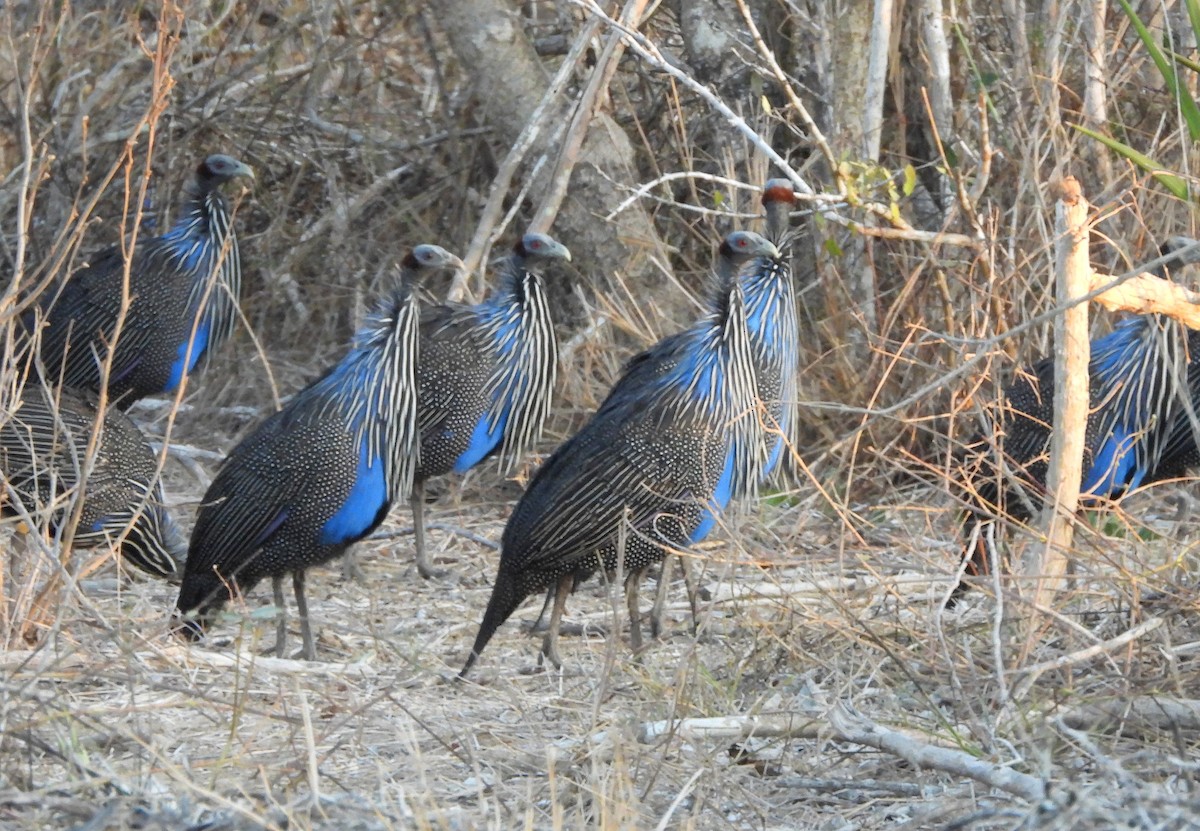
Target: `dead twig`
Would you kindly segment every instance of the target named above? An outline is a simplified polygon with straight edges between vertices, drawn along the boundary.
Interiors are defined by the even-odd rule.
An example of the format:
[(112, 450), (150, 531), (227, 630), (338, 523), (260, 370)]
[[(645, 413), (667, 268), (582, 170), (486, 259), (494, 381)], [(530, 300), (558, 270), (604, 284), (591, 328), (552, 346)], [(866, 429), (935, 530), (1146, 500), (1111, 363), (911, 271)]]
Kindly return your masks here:
[(840, 703), (829, 714), (829, 725), (837, 739), (872, 747), (899, 757), (915, 767), (933, 769), (961, 777), (966, 777), (1034, 803), (1043, 803), (1047, 798), (1047, 783), (1042, 779), (977, 758), (961, 750), (934, 746), (892, 729), (881, 726), (852, 710), (848, 705)]

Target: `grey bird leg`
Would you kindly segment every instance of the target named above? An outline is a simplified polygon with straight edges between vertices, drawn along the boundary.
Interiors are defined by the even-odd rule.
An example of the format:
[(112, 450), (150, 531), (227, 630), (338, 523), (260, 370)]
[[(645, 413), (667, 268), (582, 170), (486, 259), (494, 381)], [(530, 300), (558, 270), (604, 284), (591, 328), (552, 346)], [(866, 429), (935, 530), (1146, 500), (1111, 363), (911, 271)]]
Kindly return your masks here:
[[(559, 635), (576, 636), (584, 636), (590, 633), (606, 637), (608, 633), (607, 625), (585, 622), (560, 624)], [(546, 615), (556, 595), (557, 585), (552, 585), (548, 588), (542, 608), (537, 618), (530, 627), (528, 631), (532, 634), (544, 633), (547, 629)], [(578, 586), (573, 580), (572, 589)]]
[(283, 576), (276, 576), (271, 579), (277, 618), (277, 639), (275, 647), (276, 657), (283, 657), (286, 643), (287, 626), (286, 613), (286, 604), (283, 593)]
[(687, 595), (692, 615), (692, 635), (695, 636), (698, 632), (700, 625), (700, 613), (699, 608), (700, 588), (698, 576), (692, 570), (689, 564), (689, 557), (679, 557), (680, 566), (684, 577)]
[(367, 583), (367, 577), (365, 573), (359, 565), (357, 555), (353, 549), (344, 554), (342, 560), (342, 581), (350, 582)]
[(625, 586), (626, 597), (630, 622), (630, 641), (631, 649), (636, 653), (642, 649), (643, 643), (640, 618), (639, 601), (639, 587), (641, 579), (645, 573), (646, 568), (640, 568), (633, 571), (626, 579)]
[(414, 541), (416, 552), (416, 562), (419, 575), (425, 579), (443, 577), (448, 573), (444, 570), (433, 569), (428, 561), (425, 549), (424, 520), (425, 496), (425, 485), (423, 480), (413, 481), (410, 497), (410, 505), (413, 515)]
[(531, 633), (545, 632), (547, 626), (545, 619), (546, 613), (550, 609), (557, 592), (557, 585), (548, 588), (546, 596), (541, 610), (530, 630)]
[(303, 642), (302, 657), (307, 660), (312, 661), (316, 660), (315, 646), (310, 626), (307, 604), (304, 592), (305, 573), (303, 569), (297, 569), (293, 574), (293, 585), (296, 598)]
[(539, 657), (539, 667), (544, 657), (557, 669), (561, 669), (562, 661), (557, 648), (558, 631), (567, 598), (572, 590), (574, 582), (573, 577), (569, 574), (559, 578), (550, 620), (543, 642), (541, 653)]
[(656, 597), (650, 613), (650, 629), (652, 638), (657, 639), (661, 637), (663, 632), (662, 619), (670, 583), (671, 575), (676, 555), (673, 551), (667, 550), (664, 555), (661, 565), (661, 569), (656, 591)]

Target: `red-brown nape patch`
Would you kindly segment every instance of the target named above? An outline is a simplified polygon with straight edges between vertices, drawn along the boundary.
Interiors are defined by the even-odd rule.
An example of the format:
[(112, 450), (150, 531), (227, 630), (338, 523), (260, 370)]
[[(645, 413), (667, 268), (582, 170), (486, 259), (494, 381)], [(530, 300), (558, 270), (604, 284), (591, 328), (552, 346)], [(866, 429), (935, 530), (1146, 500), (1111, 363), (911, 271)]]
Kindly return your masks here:
[(791, 204), (795, 202), (795, 196), (791, 183), (787, 179), (770, 179), (764, 186), (762, 200), (763, 204), (778, 203), (786, 203)]

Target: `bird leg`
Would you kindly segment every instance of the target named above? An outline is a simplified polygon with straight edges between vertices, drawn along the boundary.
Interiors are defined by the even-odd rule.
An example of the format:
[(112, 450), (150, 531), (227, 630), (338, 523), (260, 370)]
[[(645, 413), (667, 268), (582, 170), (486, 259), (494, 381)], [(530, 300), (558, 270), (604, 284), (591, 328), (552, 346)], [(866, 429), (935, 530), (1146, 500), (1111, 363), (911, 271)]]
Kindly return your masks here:
[(562, 663), (557, 647), (558, 630), (567, 599), (574, 585), (573, 575), (567, 574), (560, 577), (558, 582), (549, 624), (543, 639), (542, 649), (539, 658), (539, 666), (543, 664), (543, 659), (547, 659), (556, 669), (561, 669)]
[(315, 646), (310, 627), (308, 611), (304, 590), (305, 573), (303, 569), (297, 569), (293, 574), (293, 585), (296, 598), (303, 642), (302, 657), (307, 660), (312, 661), (316, 660)]
[(656, 590), (656, 597), (650, 613), (650, 629), (652, 638), (657, 639), (661, 637), (663, 631), (662, 618), (670, 582), (671, 573), (676, 556), (675, 551), (667, 550), (664, 555), (661, 565), (661, 570)]
[[(591, 634), (607, 637), (608, 631), (606, 625), (589, 622), (580, 623), (560, 623), (559, 634), (569, 636), (584, 636)], [(547, 629), (546, 614), (550, 609), (557, 592), (557, 584), (548, 587), (544, 602), (538, 616), (528, 629), (531, 634), (545, 633)], [(573, 580), (572, 591), (578, 587), (578, 580)]]
[(286, 604), (283, 593), (283, 576), (276, 576), (271, 579), (277, 620), (277, 638), (275, 648), (276, 657), (283, 657), (286, 643), (287, 626), (286, 613)]
[(642, 649), (643, 643), (640, 620), (639, 599), (639, 588), (641, 579), (645, 572), (646, 568), (639, 568), (630, 573), (625, 582), (625, 587), (630, 625), (630, 641), (631, 649), (636, 653)]
[(410, 505), (413, 516), (414, 542), (416, 553), (416, 563), (419, 574), (423, 579), (442, 577), (446, 575), (446, 571), (433, 569), (428, 561), (425, 549), (424, 520), (425, 486), (423, 480), (416, 480), (412, 486), (410, 496)]
[(655, 638), (660, 638), (664, 630), (662, 623), (671, 577), (674, 562), (678, 562), (683, 575), (692, 616), (692, 631), (693, 637), (698, 630), (700, 622), (699, 613), (699, 598), (700, 590), (699, 583), (689, 564), (689, 558), (669, 549), (664, 555), (654, 604), (650, 614), (651, 635)]
[(550, 609), (557, 592), (557, 585), (553, 585), (548, 588), (544, 602), (537, 618), (534, 622), (529, 631), (533, 633), (543, 632), (548, 628), (545, 619), (547, 611)]
[(367, 582), (367, 577), (365, 573), (358, 563), (358, 559), (355, 551), (351, 549), (344, 554), (342, 560), (342, 580), (346, 582), (354, 582), (363, 583)]
[(680, 566), (683, 574), (692, 617), (692, 633), (693, 637), (697, 634), (700, 624), (700, 617), (699, 602), (701, 590), (698, 577), (692, 570), (687, 556), (679, 557)]

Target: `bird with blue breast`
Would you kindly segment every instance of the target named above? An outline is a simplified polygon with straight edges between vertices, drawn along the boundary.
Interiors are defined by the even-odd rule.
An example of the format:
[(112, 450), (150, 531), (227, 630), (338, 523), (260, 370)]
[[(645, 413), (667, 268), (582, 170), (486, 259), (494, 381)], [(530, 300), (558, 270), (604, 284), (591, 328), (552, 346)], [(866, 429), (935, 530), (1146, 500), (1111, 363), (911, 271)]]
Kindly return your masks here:
[(159, 459), (140, 430), (125, 414), (112, 405), (102, 412), (95, 394), (69, 388), (50, 389), (30, 379), (21, 390), (5, 389), (8, 400), (0, 426), (0, 467), (13, 501), (6, 502), (4, 513), (31, 518), (39, 527), (44, 523), (60, 538), (70, 518), (79, 513), (72, 544), (82, 548), (113, 547), (126, 562), (154, 576), (176, 581), (185, 550), (184, 539), (165, 506), (159, 471)]
[(550, 588), (555, 594), (541, 656), (561, 667), (556, 640), (565, 602), (573, 588), (598, 570), (625, 575), (633, 648), (641, 648), (637, 604), (639, 579), (646, 568), (662, 559), (665, 549), (682, 550), (706, 537), (731, 499), (749, 492), (762, 477), (766, 460), (762, 421), (758, 418), (754, 350), (750, 340), (744, 276), (760, 267), (759, 259), (781, 256), (775, 245), (756, 233), (734, 232), (722, 242), (717, 279), (707, 297), (705, 313), (689, 328), (666, 338), (632, 359), (596, 413), (539, 468), (509, 519), (502, 536), (501, 558), (492, 593), (471, 653), (459, 676), (464, 678), (497, 630), (529, 595)]
[(282, 582), (286, 574), (292, 575), (305, 659), (314, 660), (316, 653), (304, 590), (305, 570), (338, 557), (382, 523), (394, 501), (408, 497), (419, 460), (417, 418), (420, 303), (415, 284), (418, 273), (463, 268), (462, 261), (437, 245), (418, 245), (402, 260), (398, 281), (364, 322), (342, 360), (290, 399), (282, 409), (262, 422), (227, 455), (203, 498), (192, 533), (176, 612), (186, 636), (199, 637), (207, 620), (232, 597), (249, 591), (259, 580), (270, 576), (278, 614), (276, 654), (282, 656), (287, 632)]
[(557, 375), (558, 346), (543, 276), (552, 265), (572, 260), (568, 247), (543, 233), (527, 233), (496, 266), (497, 282), (490, 296), (478, 305), (447, 303), (421, 307), (419, 361), (417, 366), (419, 451), (410, 503), (413, 516), (417, 569), (424, 579), (439, 574), (429, 563), (424, 534), (425, 483), (433, 477), (466, 472), (490, 456), (498, 456), (502, 472), (510, 472), (540, 437), (549, 409)]
[(99, 392), (105, 378), (108, 397), (124, 409), (145, 396), (174, 393), (202, 359), (206, 362), (218, 347), (231, 336), (236, 322), (241, 288), (241, 262), (229, 204), (221, 186), (240, 177), (254, 179), (252, 168), (228, 155), (214, 154), (201, 161), (188, 185), (176, 220), (166, 233), (153, 238), (140, 233), (128, 258), (120, 243), (93, 256), (44, 297), (24, 322), (39, 344), (40, 362), (48, 382)]
[[(757, 414), (762, 423), (759, 435), (767, 444), (759, 451), (766, 458), (761, 472), (764, 479), (780, 469), (780, 462), (788, 451), (794, 449), (794, 432), (797, 422), (799, 360), (799, 334), (790, 250), (795, 236), (790, 226), (790, 212), (796, 200), (791, 182), (776, 177), (765, 182), (761, 199), (766, 218), (765, 237), (778, 248), (778, 256), (758, 256), (753, 267), (742, 272), (731, 261), (724, 264), (726, 279), (740, 279), (746, 298), (748, 335), (753, 355)], [(664, 558), (656, 598), (649, 617), (651, 636), (660, 637), (670, 575), (675, 556), (669, 548)], [(698, 619), (697, 587), (686, 558), (681, 558), (694, 624)]]
[[(1085, 431), (1084, 474), (1080, 492), (1085, 499), (1115, 499), (1141, 486), (1174, 478), (1200, 463), (1197, 435), (1196, 405), (1200, 403), (1200, 334), (1161, 314), (1148, 314), (1129, 317), (1117, 323), (1112, 332), (1092, 342), (1088, 369), (1090, 406)], [(1005, 517), (1021, 523), (1035, 518), (1043, 503), (1054, 414), (1054, 360), (1051, 356), (1020, 372), (1004, 390), (995, 411), (990, 414), (988, 428), (975, 436), (962, 453), (961, 481), (968, 506), (964, 519), (963, 577), (948, 598), (952, 606), (991, 569), (996, 555), (996, 518)], [(1164, 261), (1149, 271), (1166, 277), (1166, 268), (1200, 262), (1200, 243), (1186, 237), (1173, 237), (1162, 246)]]

